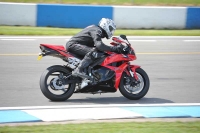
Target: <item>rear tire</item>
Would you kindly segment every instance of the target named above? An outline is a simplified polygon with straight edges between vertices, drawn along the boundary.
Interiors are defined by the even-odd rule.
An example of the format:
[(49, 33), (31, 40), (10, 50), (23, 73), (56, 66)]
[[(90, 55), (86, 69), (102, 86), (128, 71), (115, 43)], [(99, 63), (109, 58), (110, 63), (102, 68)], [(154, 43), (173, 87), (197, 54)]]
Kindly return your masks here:
[[(40, 86), (41, 90), (45, 97), (51, 100), (52, 101), (64, 101), (71, 97), (74, 92), (75, 88), (75, 83), (73, 83), (66, 85), (58, 84), (59, 77), (58, 75), (62, 73), (63, 74), (65, 75), (71, 73), (71, 71), (64, 67), (63, 66), (55, 65), (56, 66), (52, 66), (46, 69), (41, 76), (40, 81)], [(55, 94), (52, 92), (58, 93), (63, 92), (63, 94)], [(68, 86), (67, 87), (67, 88), (64, 87)]]
[[(132, 87), (129, 85), (124, 84), (128, 81), (125, 80), (130, 77), (124, 72), (121, 78), (119, 89), (122, 95), (127, 98), (131, 100), (137, 100), (143, 98), (147, 93), (149, 89), (150, 83), (149, 78), (145, 71), (141, 68), (137, 68), (136, 70), (136, 74), (138, 75), (140, 83), (139, 82), (138, 86)], [(134, 90), (138, 90), (139, 92), (134, 91)], [(131, 87), (126, 87), (129, 86)]]

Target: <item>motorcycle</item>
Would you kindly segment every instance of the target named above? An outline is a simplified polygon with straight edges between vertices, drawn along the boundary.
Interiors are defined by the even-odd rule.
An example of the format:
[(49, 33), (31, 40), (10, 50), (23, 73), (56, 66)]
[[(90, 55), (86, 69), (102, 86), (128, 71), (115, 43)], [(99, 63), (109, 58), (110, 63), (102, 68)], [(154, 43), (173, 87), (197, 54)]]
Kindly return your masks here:
[(147, 93), (149, 89), (150, 83), (149, 78), (147, 74), (140, 66), (136, 65), (131, 65), (131, 61), (136, 60), (136, 55), (134, 50), (125, 35), (121, 35), (118, 37), (113, 37), (112, 40), (113, 40), (110, 44), (115, 46), (120, 45), (124, 45), (124, 51), (126, 51), (126, 54), (119, 54), (112, 52), (105, 52), (100, 55), (100, 58), (98, 58), (88, 67), (84, 71), (88, 74), (87, 78), (83, 79), (79, 77), (72, 76), (72, 72), (80, 63), (82, 58), (78, 57), (67, 51), (64, 47), (60, 45), (40, 44), (40, 48), (42, 52), (39, 54), (38, 59), (39, 61), (42, 57), (49, 56), (58, 57), (67, 63), (63, 66), (59, 65), (54, 65), (46, 69), (42, 74), (40, 78), (40, 88), (45, 97), (53, 101), (64, 101), (71, 97), (75, 93), (87, 93), (96, 94), (100, 93), (116, 92), (119, 88), (119, 90), (123, 96), (131, 100), (137, 100), (143, 98)]

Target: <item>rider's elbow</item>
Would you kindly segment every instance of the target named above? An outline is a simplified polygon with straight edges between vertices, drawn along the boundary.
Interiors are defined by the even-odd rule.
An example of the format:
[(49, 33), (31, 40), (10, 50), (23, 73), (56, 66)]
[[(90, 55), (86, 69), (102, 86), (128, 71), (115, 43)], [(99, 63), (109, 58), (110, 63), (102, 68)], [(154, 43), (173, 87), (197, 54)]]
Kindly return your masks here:
[(102, 45), (102, 43), (96, 43), (95, 45), (97, 50), (102, 51), (104, 51), (104, 49)]

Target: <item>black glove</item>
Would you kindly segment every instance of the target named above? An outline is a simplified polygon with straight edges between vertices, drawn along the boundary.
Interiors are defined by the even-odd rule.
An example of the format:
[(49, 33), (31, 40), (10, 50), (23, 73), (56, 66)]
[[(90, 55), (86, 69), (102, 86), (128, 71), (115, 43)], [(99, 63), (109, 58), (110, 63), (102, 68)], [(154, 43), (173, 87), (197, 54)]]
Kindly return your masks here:
[(124, 47), (126, 46), (119, 44), (121, 45), (113, 46), (112, 52), (115, 52), (119, 54), (127, 54), (127, 49), (128, 51), (127, 47)]
[(123, 48), (123, 50), (122, 54), (128, 54), (130, 50), (130, 47), (126, 46)]
[(119, 45), (111, 47), (111, 51), (117, 53), (119, 53), (120, 55), (121, 51), (122, 49), (123, 51), (123, 45)]

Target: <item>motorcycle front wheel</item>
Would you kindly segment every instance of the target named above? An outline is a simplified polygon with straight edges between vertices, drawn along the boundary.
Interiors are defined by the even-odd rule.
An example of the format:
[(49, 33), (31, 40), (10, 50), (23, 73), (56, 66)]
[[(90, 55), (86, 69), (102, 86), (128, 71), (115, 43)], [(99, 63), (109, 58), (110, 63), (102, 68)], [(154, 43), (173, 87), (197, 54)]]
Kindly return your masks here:
[(56, 66), (52, 66), (46, 69), (41, 76), (40, 81), (40, 88), (45, 97), (51, 100), (52, 101), (64, 101), (71, 97), (74, 92), (76, 84), (75, 83), (65, 84), (64, 83), (65, 77), (71, 73), (71, 71), (63, 66), (55, 65)]
[(136, 73), (138, 77), (138, 83), (133, 83), (132, 84), (130, 75), (128, 75), (124, 72), (121, 78), (120, 85), (119, 84), (119, 89), (122, 95), (127, 98), (131, 100), (137, 100), (143, 98), (147, 93), (149, 89), (150, 83), (149, 78), (145, 71), (141, 68), (137, 68), (136, 71)]

